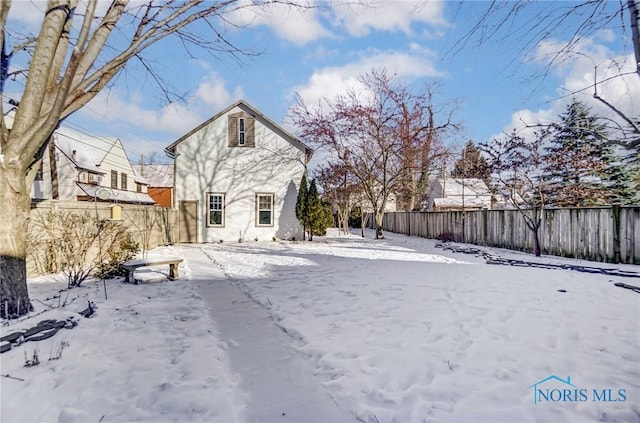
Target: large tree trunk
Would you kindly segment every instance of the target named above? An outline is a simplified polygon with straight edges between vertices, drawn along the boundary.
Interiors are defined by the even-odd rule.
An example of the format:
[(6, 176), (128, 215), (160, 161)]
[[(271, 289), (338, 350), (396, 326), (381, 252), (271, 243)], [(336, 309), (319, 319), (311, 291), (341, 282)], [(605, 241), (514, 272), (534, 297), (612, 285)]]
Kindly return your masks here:
[(369, 214), (362, 211), (363, 209), (361, 206), (361, 235), (363, 239), (365, 236), (365, 230), (368, 222)]
[(0, 318), (14, 318), (27, 313), (31, 309), (26, 280), (26, 244), (28, 220), (30, 209), (30, 198), (25, 178), (17, 171), (3, 163), (0, 167), (0, 212), (0, 261)]
[(377, 210), (375, 214), (375, 221), (376, 239), (383, 239), (384, 237), (382, 229), (383, 222), (384, 212), (383, 210)]
[(538, 226), (534, 228), (536, 229), (531, 229), (533, 234), (534, 246), (534, 253), (536, 257), (542, 256), (541, 255), (541, 251), (539, 237), (539, 226)]

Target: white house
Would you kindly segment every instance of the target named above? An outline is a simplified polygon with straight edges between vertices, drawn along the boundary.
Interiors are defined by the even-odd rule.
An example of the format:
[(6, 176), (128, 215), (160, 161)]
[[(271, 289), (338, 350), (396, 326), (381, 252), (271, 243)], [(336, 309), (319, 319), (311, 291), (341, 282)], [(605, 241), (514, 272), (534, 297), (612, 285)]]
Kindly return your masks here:
[(90, 136), (65, 127), (60, 127), (54, 132), (53, 143), (49, 143), (32, 188), (31, 196), (35, 201), (50, 199), (73, 201), (93, 200), (97, 197), (113, 202), (123, 203), (154, 204), (153, 199), (147, 194), (147, 181), (135, 172), (119, 139)]
[(491, 208), (492, 195), (489, 189), (483, 180), (474, 178), (438, 178), (433, 181), (429, 189), (428, 202), (428, 210), (433, 211), (460, 210), (479, 210)]
[(167, 147), (167, 154), (174, 158), (174, 205), (180, 209), (180, 242), (205, 242), (249, 240), (257, 239), (261, 240), (302, 238), (302, 229), (295, 215), (295, 205), (300, 181), (312, 153), (311, 149), (243, 100), (239, 100), (200, 125)]

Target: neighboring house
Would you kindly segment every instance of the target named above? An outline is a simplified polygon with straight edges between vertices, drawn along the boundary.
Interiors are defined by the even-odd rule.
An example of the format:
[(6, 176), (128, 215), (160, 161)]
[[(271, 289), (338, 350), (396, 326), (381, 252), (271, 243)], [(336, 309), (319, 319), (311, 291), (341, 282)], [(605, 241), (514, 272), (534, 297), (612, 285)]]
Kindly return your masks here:
[[(364, 213), (373, 213), (374, 211), (371, 202), (367, 196), (364, 192), (357, 192), (352, 194), (350, 198), (352, 207), (361, 207)], [(397, 201), (395, 193), (389, 193), (384, 209), (384, 213), (397, 212)]]
[(174, 168), (173, 164), (139, 164), (133, 166), (134, 170), (148, 182), (148, 187), (147, 192), (159, 206), (169, 208), (173, 207)]
[(431, 211), (466, 210), (474, 210), (491, 209), (492, 195), (485, 182), (480, 179), (470, 178), (438, 178), (432, 182), (429, 191), (427, 208)]
[(86, 135), (65, 127), (60, 127), (54, 132), (53, 142), (48, 145), (31, 191), (31, 198), (36, 201), (51, 199), (71, 201), (93, 201), (97, 199), (120, 203), (155, 204), (147, 192), (147, 181), (135, 173), (130, 163), (120, 140), (116, 138), (104, 138)]
[(180, 242), (205, 242), (250, 240), (293, 239), (302, 239), (302, 229), (295, 215), (295, 205), (300, 181), (312, 153), (311, 149), (243, 100), (239, 100), (200, 125), (167, 147), (167, 154), (174, 157), (174, 205), (180, 209)]

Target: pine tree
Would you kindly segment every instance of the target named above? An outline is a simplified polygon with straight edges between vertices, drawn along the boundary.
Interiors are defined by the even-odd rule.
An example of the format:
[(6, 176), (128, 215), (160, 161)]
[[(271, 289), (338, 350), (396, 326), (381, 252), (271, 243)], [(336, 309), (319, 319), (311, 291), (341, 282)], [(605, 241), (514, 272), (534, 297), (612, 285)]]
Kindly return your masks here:
[(483, 180), (488, 185), (489, 185), (491, 174), (491, 170), (485, 158), (481, 154), (481, 152), (476, 145), (472, 141), (468, 141), (463, 148), (461, 158), (456, 161), (451, 176), (455, 178), (475, 178)]
[[(629, 125), (629, 129), (625, 129), (628, 133), (626, 142), (623, 142), (623, 147), (625, 152), (625, 156), (623, 160), (625, 167), (625, 174), (629, 179), (629, 183), (631, 195), (629, 199), (624, 203), (631, 203), (636, 204), (640, 203), (640, 133)], [(636, 126), (640, 126), (640, 119), (636, 119), (635, 124)]]
[(590, 109), (584, 104), (575, 100), (567, 108), (566, 112), (560, 115), (560, 121), (551, 125), (551, 143), (546, 149), (546, 157), (545, 178), (548, 182), (547, 194), (551, 204), (564, 207), (589, 206), (626, 202), (632, 195), (630, 188), (630, 181), (619, 158), (616, 156), (613, 144), (608, 141), (609, 134), (597, 116), (592, 115)]
[(308, 191), (306, 173), (305, 171), (301, 179), (300, 185), (296, 202), (296, 208), (295, 210), (296, 216), (303, 228), (303, 240), (305, 240), (306, 233), (308, 225)]
[[(323, 206), (318, 192), (315, 179), (312, 179), (309, 188), (307, 199), (307, 212), (308, 210), (307, 219), (309, 235), (309, 240), (313, 241), (313, 234), (323, 233), (322, 227), (325, 223)], [(323, 230), (326, 231), (326, 225)]]

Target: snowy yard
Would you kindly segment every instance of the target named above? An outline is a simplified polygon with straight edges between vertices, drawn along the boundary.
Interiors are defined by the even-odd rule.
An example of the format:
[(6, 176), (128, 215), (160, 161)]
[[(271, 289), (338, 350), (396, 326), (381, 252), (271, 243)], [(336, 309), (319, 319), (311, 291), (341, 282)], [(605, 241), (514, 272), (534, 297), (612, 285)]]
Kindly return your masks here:
[[(246, 412), (256, 400), (243, 391), (242, 376), (232, 365), (236, 346), (222, 335), (202, 293), (202, 284), (228, 284), (261, 305), (287, 335), (285, 339), (313, 367), (316, 382), (356, 422), (449, 422), (640, 421), (640, 294), (612, 285), (619, 281), (640, 286), (640, 279), (567, 271), (485, 264), (482, 258), (435, 249), (435, 241), (390, 234), (385, 241), (333, 235), (310, 243), (253, 242), (159, 249), (158, 254), (170, 251), (185, 258), (179, 282), (164, 282), (158, 273), (140, 271), (140, 277), (160, 279), (136, 287), (108, 280), (109, 299), (105, 301), (101, 284), (93, 283), (72, 292), (78, 306), (89, 297), (99, 305), (97, 316), (38, 344), (42, 365), (24, 368), (25, 352), (31, 353), (36, 344), (28, 343), (2, 355), (2, 372), (25, 380), (1, 379), (3, 422), (44, 421), (206, 421), (215, 422), (248, 421)], [(64, 285), (50, 277), (31, 281), (32, 296), (43, 300)], [(70, 344), (59, 360), (46, 362), (51, 350), (64, 339)], [(204, 252), (211, 266), (195, 265), (195, 256)], [(50, 311), (18, 325), (28, 325), (59, 311)], [(531, 257), (503, 250), (495, 252), (503, 256), (525, 258)], [(544, 257), (541, 262), (579, 262), (572, 260)], [(532, 385), (552, 375), (558, 376), (537, 386)], [(621, 266), (628, 271), (640, 271), (639, 266)], [(581, 262), (590, 266), (615, 267), (611, 265)], [(3, 332), (15, 329), (15, 325), (3, 327)]]

